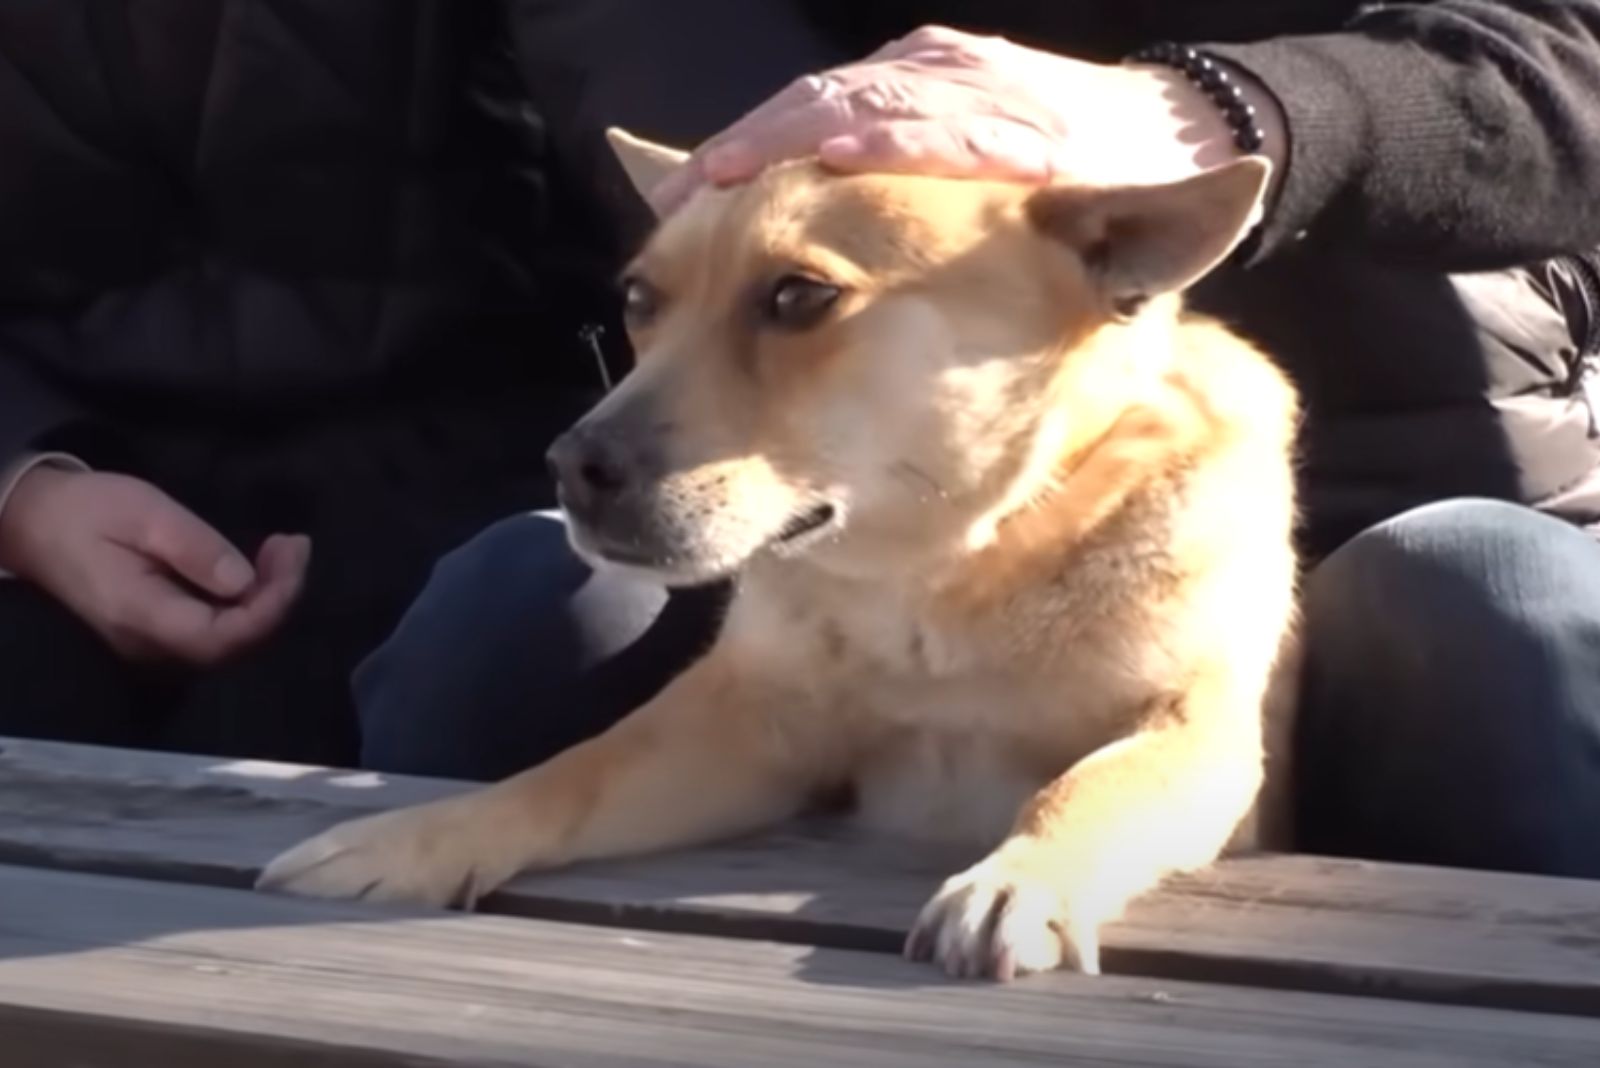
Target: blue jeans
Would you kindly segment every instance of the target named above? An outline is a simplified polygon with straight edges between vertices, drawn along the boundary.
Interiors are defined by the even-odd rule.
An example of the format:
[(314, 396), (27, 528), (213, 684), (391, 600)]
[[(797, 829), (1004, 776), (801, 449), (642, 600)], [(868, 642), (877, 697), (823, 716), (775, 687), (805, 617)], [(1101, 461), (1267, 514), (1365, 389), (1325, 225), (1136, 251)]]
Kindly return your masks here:
[(591, 571), (570, 551), (562, 522), (552, 514), (534, 513), (503, 520), (443, 558), (391, 638), (358, 666), (352, 682), (362, 732), (362, 766), (383, 771), (464, 779), (499, 779), (531, 766), (606, 729), (656, 693), (711, 643), (725, 598), (720, 587), (672, 592)]
[[(1308, 656), (1296, 751), (1299, 845), (1308, 852), (1600, 878), (1600, 614), (1600, 546), (1576, 529), (1522, 507), (1466, 499), (1422, 507), (1360, 534), (1311, 572), (1305, 598)], [(532, 765), (611, 725), (681, 670), (713, 637), (724, 593), (716, 589), (671, 594), (589, 572), (568, 553), (558, 520), (530, 515), (501, 523), (446, 558), (393, 637), (363, 664), (354, 681), (369, 768), (486, 780)]]

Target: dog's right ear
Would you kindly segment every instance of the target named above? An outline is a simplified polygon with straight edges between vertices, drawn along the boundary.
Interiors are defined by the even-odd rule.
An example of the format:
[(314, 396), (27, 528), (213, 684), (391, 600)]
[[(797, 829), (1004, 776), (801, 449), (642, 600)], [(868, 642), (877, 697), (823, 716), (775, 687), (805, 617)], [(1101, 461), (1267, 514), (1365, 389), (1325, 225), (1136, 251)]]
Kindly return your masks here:
[(620, 128), (612, 127), (606, 130), (607, 140), (639, 195), (647, 199), (652, 190), (663, 180), (680, 168), (689, 158), (690, 153), (651, 142), (635, 136)]
[(1224, 261), (1248, 234), (1269, 181), (1272, 165), (1263, 157), (1246, 157), (1170, 184), (1100, 188), (1057, 186), (1034, 193), (1026, 205), (1029, 219), (1042, 233), (1069, 246), (1081, 257), (1114, 309), (1128, 314), (1150, 298), (1187, 289)]

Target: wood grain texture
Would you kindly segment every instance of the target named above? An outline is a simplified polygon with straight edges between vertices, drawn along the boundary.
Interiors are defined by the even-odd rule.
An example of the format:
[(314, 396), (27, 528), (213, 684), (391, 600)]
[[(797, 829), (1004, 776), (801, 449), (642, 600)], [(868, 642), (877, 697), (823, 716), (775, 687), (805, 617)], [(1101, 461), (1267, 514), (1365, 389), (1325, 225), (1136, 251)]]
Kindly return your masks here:
[(1075, 1065), (1208, 1068), (1253, 1066), (1425, 1068), (1592, 1065), (1600, 1045), (1600, 1020), (1112, 977), (1050, 976), (1008, 987), (950, 981), (888, 955), (802, 946), (620, 930), (539, 921), (323, 904), (210, 888), (32, 869), (0, 870), (0, 1059), (9, 1068), (356, 1066), (521, 1065), (570, 1068), (687, 1064), (706, 1068)]
[[(1600, 884), (1292, 857), (1231, 860), (1149, 897), (1107, 934), (1106, 966), (1111, 972), (1600, 1016)], [(0, 757), (0, 861), (245, 887), (264, 860), (310, 833), (365, 810), (427, 799), (461, 789), (460, 784), (25, 742), (4, 742)], [(689, 853), (586, 866), (522, 880), (485, 902), (486, 911), (655, 930), (705, 933), (893, 953), (924, 899), (956, 862), (885, 843), (863, 841), (819, 824)]]

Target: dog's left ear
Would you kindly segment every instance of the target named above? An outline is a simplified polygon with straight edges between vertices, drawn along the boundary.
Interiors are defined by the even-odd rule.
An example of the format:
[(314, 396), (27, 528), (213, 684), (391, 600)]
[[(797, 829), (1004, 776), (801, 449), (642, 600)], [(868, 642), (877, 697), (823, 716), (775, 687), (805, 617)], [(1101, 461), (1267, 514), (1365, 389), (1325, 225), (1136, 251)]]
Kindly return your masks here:
[(689, 157), (688, 152), (657, 144), (638, 137), (618, 127), (611, 127), (606, 130), (607, 140), (639, 195), (645, 198), (663, 180), (682, 166)]
[(1225, 260), (1247, 235), (1271, 173), (1271, 164), (1262, 157), (1246, 157), (1171, 184), (1104, 188), (1052, 187), (1034, 194), (1027, 203), (1028, 219), (1044, 233), (1079, 253), (1118, 312), (1131, 311), (1151, 297), (1187, 289)]

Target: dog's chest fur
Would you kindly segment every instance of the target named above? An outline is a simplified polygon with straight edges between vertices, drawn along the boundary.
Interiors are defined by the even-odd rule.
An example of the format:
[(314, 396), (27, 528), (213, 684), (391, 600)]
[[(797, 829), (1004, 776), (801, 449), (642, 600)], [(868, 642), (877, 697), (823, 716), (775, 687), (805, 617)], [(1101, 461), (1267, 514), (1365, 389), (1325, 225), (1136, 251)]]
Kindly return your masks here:
[(847, 769), (839, 769), (854, 789), (857, 819), (875, 830), (983, 845), (1005, 832), (1022, 801), (1114, 735), (1113, 706), (1124, 705), (1090, 634), (1079, 647), (1060, 649), (1050, 672), (1040, 672), (1032, 649), (1033, 671), (1017, 671), (1010, 642), (1018, 628), (966, 620), (964, 627), (940, 616), (926, 597), (879, 586), (867, 588), (809, 575), (801, 586), (752, 575), (759, 588), (747, 587), (735, 607), (740, 638), (764, 645), (761, 659), (804, 685), (804, 729), (854, 741)]

